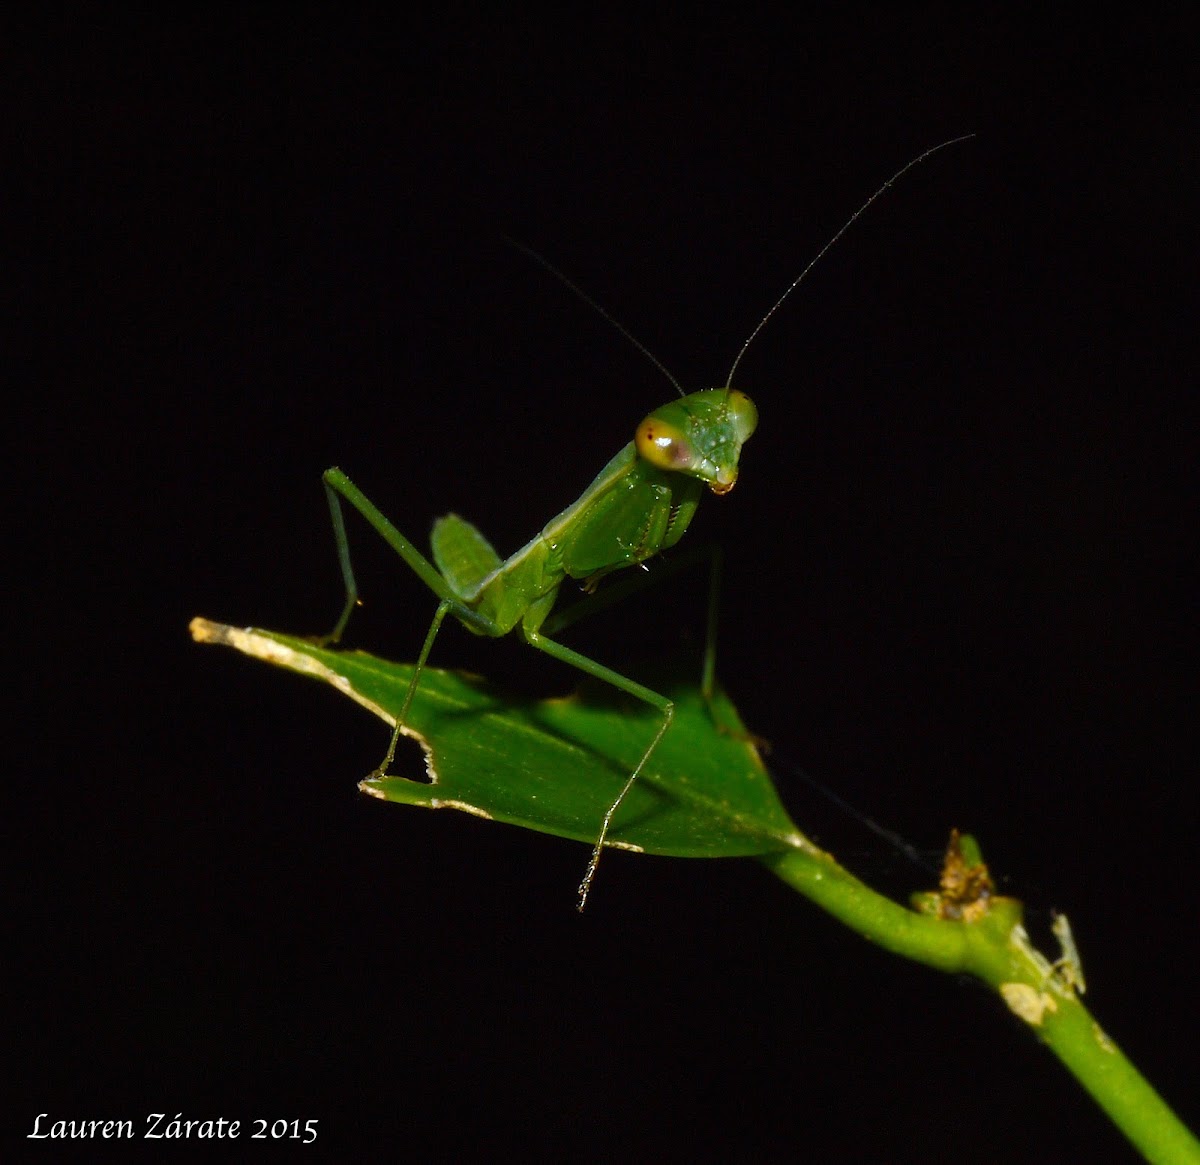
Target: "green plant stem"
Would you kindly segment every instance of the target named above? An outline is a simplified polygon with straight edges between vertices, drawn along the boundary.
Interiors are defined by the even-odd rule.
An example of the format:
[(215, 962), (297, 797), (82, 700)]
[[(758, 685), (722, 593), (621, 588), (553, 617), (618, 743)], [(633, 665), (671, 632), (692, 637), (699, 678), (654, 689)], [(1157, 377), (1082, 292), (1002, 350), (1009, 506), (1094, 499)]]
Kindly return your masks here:
[(933, 917), (913, 912), (868, 888), (828, 855), (796, 850), (760, 859), (785, 882), (865, 938), (890, 951), (944, 971), (972, 974), (997, 991), (1005, 1003), (1054, 1053), (1148, 1161), (1165, 1165), (1200, 1164), (1200, 1143), (1085, 1009), (1069, 976), (1031, 947), (1021, 922), (1021, 904), (1013, 899), (993, 897), (984, 913), (973, 921)]

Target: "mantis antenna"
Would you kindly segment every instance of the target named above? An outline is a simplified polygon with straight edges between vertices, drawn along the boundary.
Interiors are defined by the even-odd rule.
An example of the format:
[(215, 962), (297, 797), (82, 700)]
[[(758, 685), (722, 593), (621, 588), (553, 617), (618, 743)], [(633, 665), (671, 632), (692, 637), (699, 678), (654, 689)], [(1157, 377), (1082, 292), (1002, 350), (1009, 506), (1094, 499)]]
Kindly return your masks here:
[[(734, 374), (751, 344), (788, 297), (826, 254), (877, 199), (910, 170), (945, 148), (973, 138), (976, 134), (966, 134), (946, 141), (928, 149), (907, 163), (880, 186), (854, 213), (824, 245), (780, 296), (760, 320), (740, 349), (726, 379), (726, 389), (732, 385)], [(667, 378), (681, 398), (687, 395), (678, 380), (654, 354), (626, 327), (545, 257), (517, 239), (503, 234), (506, 242), (532, 259), (550, 273), (619, 332)]]
[(561, 271), (540, 254), (524, 244), (508, 235), (503, 235), (504, 240), (510, 245), (524, 253), (548, 271), (617, 330), (667, 378), (681, 397), (687, 396), (678, 380), (653, 353), (624, 326)]
[(909, 171), (943, 149), (973, 138), (976, 134), (967, 134), (946, 141), (927, 150), (911, 160), (881, 185), (854, 213), (828, 241), (779, 297), (758, 323), (738, 352), (726, 380), (726, 387), (731, 386), (735, 372), (750, 345), (788, 297), (831, 248), (845, 233), (869, 208), (882, 195), (897, 181)]

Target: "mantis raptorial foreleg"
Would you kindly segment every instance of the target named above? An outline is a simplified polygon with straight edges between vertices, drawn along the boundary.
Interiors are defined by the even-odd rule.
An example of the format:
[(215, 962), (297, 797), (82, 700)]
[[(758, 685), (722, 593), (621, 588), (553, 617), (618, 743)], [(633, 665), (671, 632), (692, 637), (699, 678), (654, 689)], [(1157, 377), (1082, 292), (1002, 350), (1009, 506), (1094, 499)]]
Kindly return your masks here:
[(454, 614), (483, 634), (494, 633), (494, 625), (467, 605), (456, 595), (436, 568), (353, 483), (340, 469), (334, 467), (324, 472), (323, 479), (332, 515), (339, 560), (347, 593), (346, 605), (334, 629), (326, 639), (336, 643), (351, 612), (358, 602), (358, 591), (350, 560), (349, 549), (341, 507), (341, 499), (348, 501), (440, 599), (449, 601)]
[(333, 468), (325, 472), (324, 481), (331, 513), (339, 562), (346, 591), (346, 602), (333, 630), (319, 641), (325, 643), (339, 641), (351, 614), (359, 602), (357, 583), (353, 572), (341, 501), (344, 497), (441, 599), (425, 638), (383, 761), (370, 776), (384, 777), (393, 760), (399, 739), (424, 667), (445, 616), (450, 613), (484, 633), (498, 634), (494, 626), (456, 597), (436, 569), (357, 488), (341, 470)]

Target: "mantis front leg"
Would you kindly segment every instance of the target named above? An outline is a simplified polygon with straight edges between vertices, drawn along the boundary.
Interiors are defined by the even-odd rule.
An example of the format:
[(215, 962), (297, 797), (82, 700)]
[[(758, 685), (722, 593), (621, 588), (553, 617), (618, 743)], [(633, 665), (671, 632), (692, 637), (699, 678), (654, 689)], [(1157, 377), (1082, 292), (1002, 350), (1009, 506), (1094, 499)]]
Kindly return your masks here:
[(357, 583), (352, 568), (341, 500), (345, 498), (441, 599), (429, 627), (400, 711), (394, 722), (393, 732), (383, 761), (369, 776), (376, 778), (385, 776), (394, 759), (396, 748), (424, 667), (445, 616), (448, 612), (486, 634), (498, 633), (492, 624), (462, 602), (437, 570), (360, 491), (341, 470), (331, 467), (323, 476), (332, 519), (339, 562), (346, 591), (345, 605), (332, 631), (317, 641), (322, 644), (339, 642), (351, 614), (359, 602)]
[(358, 591), (351, 564), (341, 504), (344, 497), (441, 600), (450, 602), (458, 617), (485, 635), (495, 635), (496, 631), (491, 622), (465, 605), (436, 567), (410, 542), (340, 469), (333, 467), (326, 471), (323, 477), (332, 517), (340, 564), (347, 594), (347, 600), (341, 616), (327, 640), (335, 643), (343, 630), (351, 612), (358, 603)]

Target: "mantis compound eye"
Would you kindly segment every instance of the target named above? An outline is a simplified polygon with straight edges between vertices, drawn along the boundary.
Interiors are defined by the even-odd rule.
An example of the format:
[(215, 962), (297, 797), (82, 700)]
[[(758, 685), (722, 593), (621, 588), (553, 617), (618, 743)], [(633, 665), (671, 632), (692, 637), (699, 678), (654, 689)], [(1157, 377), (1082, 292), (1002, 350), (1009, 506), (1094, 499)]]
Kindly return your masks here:
[(649, 416), (638, 427), (635, 437), (636, 448), (641, 457), (657, 468), (670, 471), (682, 471), (690, 467), (695, 457), (694, 450), (677, 426)]
[(743, 393), (737, 390), (731, 389), (728, 394), (728, 404), (730, 420), (734, 427), (740, 441), (744, 442), (751, 436), (757, 427), (758, 415), (756, 407), (751, 399)]

